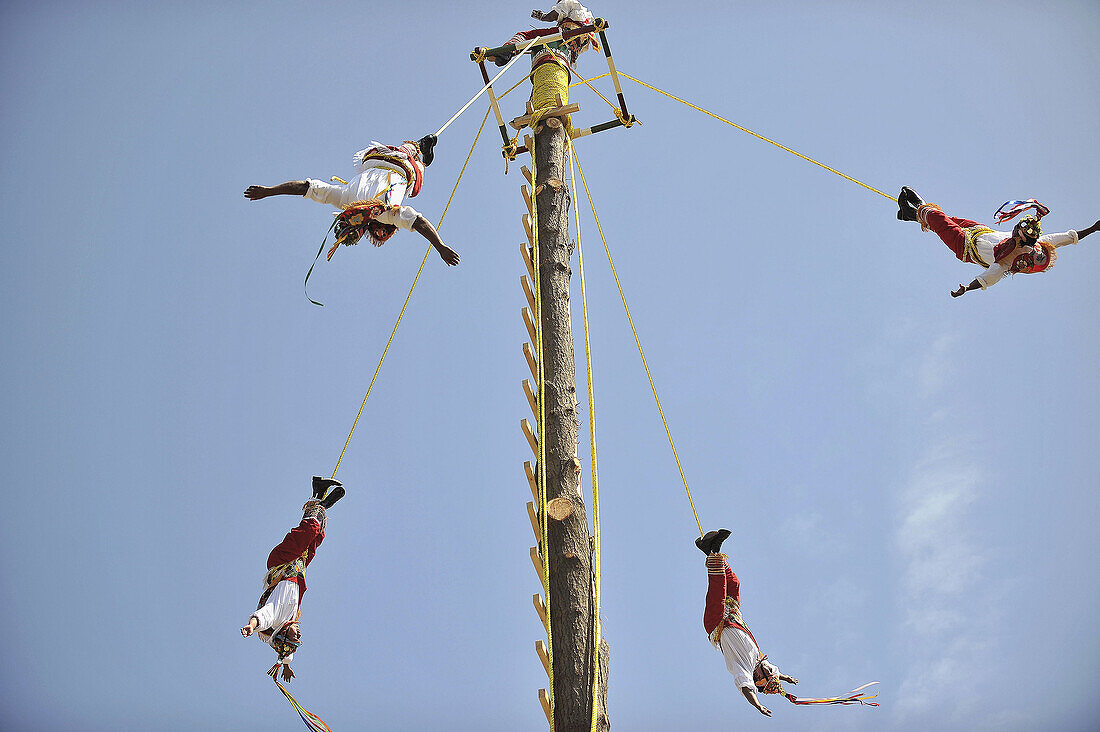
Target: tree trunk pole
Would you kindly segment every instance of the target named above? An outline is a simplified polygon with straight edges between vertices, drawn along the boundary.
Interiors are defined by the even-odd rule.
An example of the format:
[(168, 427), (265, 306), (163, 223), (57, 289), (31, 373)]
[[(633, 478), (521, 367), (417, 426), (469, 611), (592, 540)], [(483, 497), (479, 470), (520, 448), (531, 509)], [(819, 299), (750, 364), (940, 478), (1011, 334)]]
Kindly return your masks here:
[[(594, 630), (592, 568), (592, 547), (580, 485), (581, 465), (577, 455), (577, 401), (573, 338), (570, 310), (570, 260), (573, 249), (568, 218), (570, 201), (567, 190), (567, 138), (564, 126), (551, 117), (535, 129), (535, 189), (539, 250), (539, 272), (542, 307), (541, 317), (544, 390), (544, 424), (546, 489), (547, 503), (555, 502), (550, 512), (546, 552), (548, 561), (554, 678), (554, 720), (556, 732), (588, 732), (591, 728)], [(597, 730), (610, 728), (606, 711), (607, 645), (602, 643)]]

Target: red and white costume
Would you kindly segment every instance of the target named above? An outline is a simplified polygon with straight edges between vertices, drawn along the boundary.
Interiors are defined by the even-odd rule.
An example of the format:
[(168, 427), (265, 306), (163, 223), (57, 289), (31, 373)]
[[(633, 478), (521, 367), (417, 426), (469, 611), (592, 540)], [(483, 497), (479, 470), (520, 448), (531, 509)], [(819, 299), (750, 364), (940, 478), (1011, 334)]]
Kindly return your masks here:
[[(286, 534), (283, 540), (270, 552), (267, 562), (268, 573), (265, 577), (264, 590), (258, 609), (252, 614), (258, 621), (258, 635), (264, 642), (270, 644), (272, 635), (287, 624), (299, 619), (301, 599), (306, 589), (304, 570), (312, 560), (324, 539), (325, 533), (321, 523), (317, 518), (307, 517), (302, 520), (299, 525)], [(282, 659), (282, 663), (291, 663), (293, 654)]]
[(393, 147), (373, 141), (368, 147), (355, 153), (354, 162), (357, 175), (345, 184), (336, 184), (308, 178), (309, 187), (306, 197), (342, 210), (354, 204), (373, 200), (384, 204), (386, 208), (372, 219), (380, 223), (411, 230), (420, 213), (413, 208), (401, 204), (406, 196), (413, 197), (419, 193), (424, 179), (425, 169), (412, 142)]
[[(591, 49), (599, 50), (600, 46), (595, 34), (590, 33), (564, 41), (555, 41), (532, 49), (532, 70), (547, 62), (555, 62), (569, 70), (573, 69), (578, 56)], [(561, 0), (551, 9), (551, 13), (557, 13), (557, 27), (527, 30), (516, 33), (507, 43), (522, 47), (524, 43), (533, 39), (558, 34), (563, 30), (562, 24), (569, 21), (582, 25), (591, 24), (594, 20), (590, 11), (577, 0)]]
[(977, 264), (987, 270), (976, 278), (982, 289), (986, 289), (1013, 272), (1026, 273), (1038, 273), (1052, 268), (1057, 260), (1056, 248), (1078, 243), (1078, 234), (1074, 229), (1061, 233), (1046, 234), (1039, 237), (1034, 247), (1035, 254), (1021, 254), (1009, 259), (1017, 244), (1011, 237), (1011, 233), (997, 232), (972, 220), (946, 216), (936, 205), (925, 204), (918, 208), (917, 217), (922, 226), (935, 232), (960, 261)]
[(740, 612), (740, 581), (730, 567), (724, 554), (714, 554), (707, 557), (708, 586), (703, 624), (711, 640), (723, 653), (727, 668), (733, 676), (737, 687), (755, 689), (753, 672), (762, 659), (758, 644), (745, 624)]

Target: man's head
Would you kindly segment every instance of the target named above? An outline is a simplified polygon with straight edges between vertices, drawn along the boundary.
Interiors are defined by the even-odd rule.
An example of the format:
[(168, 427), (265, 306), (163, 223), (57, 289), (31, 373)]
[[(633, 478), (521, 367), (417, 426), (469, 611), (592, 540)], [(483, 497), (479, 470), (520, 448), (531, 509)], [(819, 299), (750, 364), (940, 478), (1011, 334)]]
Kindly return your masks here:
[(753, 674), (754, 683), (758, 691), (765, 694), (774, 694), (783, 693), (783, 688), (779, 676), (779, 670), (775, 665), (770, 663), (765, 654), (755, 668)]
[(293, 621), (285, 625), (272, 635), (271, 642), (271, 646), (277, 653), (280, 659), (295, 653), (298, 648), (301, 644), (301, 633), (299, 621)]
[(1026, 244), (1034, 244), (1041, 234), (1041, 225), (1038, 217), (1031, 215), (1022, 217), (1013, 228), (1013, 237), (1019, 242)]

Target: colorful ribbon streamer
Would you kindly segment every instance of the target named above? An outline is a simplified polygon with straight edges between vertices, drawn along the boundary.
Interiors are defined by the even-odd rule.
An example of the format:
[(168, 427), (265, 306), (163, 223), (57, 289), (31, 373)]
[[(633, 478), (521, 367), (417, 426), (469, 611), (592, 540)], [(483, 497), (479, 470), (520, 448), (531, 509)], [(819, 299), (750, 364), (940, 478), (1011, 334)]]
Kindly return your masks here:
[(879, 706), (879, 703), (870, 700), (876, 698), (878, 694), (872, 695), (868, 695), (860, 693), (863, 689), (879, 683), (876, 680), (851, 691), (848, 696), (829, 698), (800, 698), (788, 693), (784, 693), (785, 697), (794, 704), (802, 705), (821, 704), (837, 704), (841, 705), (858, 703), (862, 705)]
[(310, 732), (332, 732), (331, 730), (323, 720), (302, 707), (277, 679), (278, 672), (283, 664), (277, 663), (266, 673), (271, 676), (276, 685), (290, 702), (303, 721)]
[(1029, 199), (1025, 200), (1015, 200), (1006, 202), (995, 212), (994, 217), (997, 223), (1001, 223), (1012, 219), (1024, 211), (1031, 209), (1035, 210), (1038, 218), (1041, 218), (1049, 213), (1049, 208), (1034, 199)]

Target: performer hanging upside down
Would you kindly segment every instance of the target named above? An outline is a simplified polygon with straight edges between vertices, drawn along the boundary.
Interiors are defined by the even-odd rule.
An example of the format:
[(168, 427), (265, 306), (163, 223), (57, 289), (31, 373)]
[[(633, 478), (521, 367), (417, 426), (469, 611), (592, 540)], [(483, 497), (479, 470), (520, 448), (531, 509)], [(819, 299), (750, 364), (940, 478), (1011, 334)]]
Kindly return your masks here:
[[(707, 555), (708, 588), (703, 623), (712, 643), (723, 652), (727, 667), (746, 700), (766, 717), (773, 714), (758, 700), (757, 689), (765, 693), (777, 693), (781, 691), (780, 680), (797, 685), (797, 679), (783, 674), (761, 654), (758, 645), (741, 616), (739, 579), (729, 566), (726, 555), (720, 553), (721, 545), (731, 532), (724, 529), (709, 532), (694, 543)], [(766, 683), (773, 683), (776, 688), (770, 691), (756, 682), (759, 677)]]
[(376, 246), (381, 246), (400, 228), (417, 231), (429, 241), (448, 265), (453, 266), (460, 262), (459, 255), (444, 244), (437, 231), (428, 220), (413, 208), (402, 204), (405, 197), (415, 197), (421, 190), (426, 168), (434, 158), (435, 135), (429, 135), (416, 142), (408, 141), (396, 147), (373, 142), (366, 148), (355, 153), (354, 164), (357, 175), (348, 182), (339, 181), (339, 185), (314, 179), (290, 181), (271, 187), (252, 185), (244, 191), (244, 196), (253, 201), (276, 195), (300, 195), (342, 210), (337, 223), (337, 243), (328, 253), (329, 260), (339, 244), (354, 245), (365, 235)]
[(1085, 229), (1042, 235), (1040, 221), (1050, 210), (1033, 199), (1007, 202), (993, 215), (997, 224), (1010, 220), (1027, 209), (1033, 209), (1036, 214), (1024, 216), (1016, 223), (1011, 234), (999, 232), (971, 220), (946, 216), (938, 205), (926, 203), (909, 187), (902, 187), (898, 200), (899, 207), (898, 218), (905, 221), (918, 221), (924, 230), (933, 230), (961, 261), (978, 264), (987, 270), (968, 285), (960, 284), (959, 289), (951, 292), (952, 297), (958, 297), (972, 290), (988, 288), (1008, 274), (1044, 272), (1053, 267), (1057, 259), (1056, 249), (1069, 244), (1075, 244), (1082, 238), (1100, 229), (1100, 220)]
[(246, 625), (241, 628), (242, 636), (247, 637), (258, 631), (258, 636), (278, 653), (278, 664), (283, 664), (283, 679), (288, 682), (295, 676), (289, 665), (301, 641), (301, 631), (299, 623), (301, 599), (306, 589), (305, 569), (313, 559), (324, 538), (327, 521), (326, 512), (346, 493), (339, 481), (314, 476), (313, 481), (313, 497), (303, 505), (303, 518), (269, 554), (263, 592), (256, 610)]
[(773, 713), (760, 702), (757, 693), (782, 695), (794, 704), (843, 704), (858, 703), (878, 706), (870, 698), (860, 693), (868, 684), (855, 690), (845, 697), (818, 699), (799, 698), (783, 690), (782, 683), (797, 684), (797, 679), (783, 673), (762, 654), (756, 641), (740, 613), (740, 581), (728, 564), (726, 555), (720, 553), (721, 545), (732, 533), (726, 529), (709, 532), (695, 541), (696, 546), (707, 555), (708, 586), (703, 622), (711, 642), (723, 653), (727, 667), (748, 703), (767, 717)]

